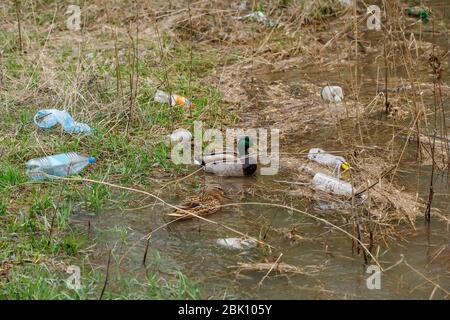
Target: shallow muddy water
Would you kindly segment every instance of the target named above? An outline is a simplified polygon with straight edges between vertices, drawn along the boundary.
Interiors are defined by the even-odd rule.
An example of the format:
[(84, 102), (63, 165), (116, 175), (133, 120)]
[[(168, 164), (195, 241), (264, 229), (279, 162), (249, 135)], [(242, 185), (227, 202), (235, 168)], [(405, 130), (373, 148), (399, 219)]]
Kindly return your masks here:
[[(267, 232), (265, 241), (274, 247), (272, 256), (256, 248), (244, 251), (234, 251), (218, 247), (215, 241), (221, 237), (235, 237), (233, 233), (220, 227), (201, 222), (193, 221), (172, 224), (170, 228), (163, 228), (152, 235), (147, 262), (151, 270), (169, 273), (178, 270), (200, 283), (205, 297), (222, 298), (279, 299), (334, 299), (338, 298), (359, 299), (415, 299), (442, 298), (446, 295), (438, 289), (433, 293), (434, 285), (429, 283), (424, 277), (431, 279), (448, 291), (450, 287), (450, 231), (446, 225), (436, 220), (427, 228), (423, 221), (418, 221), (414, 231), (407, 225), (402, 230), (403, 240), (392, 241), (389, 246), (381, 245), (378, 258), (386, 269), (400, 260), (402, 255), (411, 267), (403, 263), (381, 274), (381, 290), (368, 290), (366, 283), (368, 275), (361, 255), (353, 254), (351, 240), (345, 235), (303, 215), (285, 210), (254, 205), (225, 207), (211, 219), (257, 238), (266, 232), (268, 223), (274, 228), (287, 228), (295, 224), (297, 232), (303, 239), (294, 243), (272, 231)], [(90, 238), (100, 243), (97, 247), (99, 264), (105, 261), (106, 247), (115, 247), (116, 255), (123, 258), (120, 264), (116, 261), (112, 264), (126, 274), (135, 275), (144, 274), (142, 263), (145, 247), (144, 235), (165, 223), (161, 215), (169, 209), (159, 205), (142, 209), (108, 210), (94, 217), (80, 213), (74, 217), (74, 225), (87, 232), (87, 220), (92, 224)], [(290, 197), (285, 194), (289, 187), (274, 180), (292, 180), (288, 173), (275, 176), (261, 176), (243, 179), (233, 178), (219, 180), (227, 192), (233, 195), (232, 202), (257, 202), (272, 202), (286, 203), (321, 217), (332, 217), (332, 210), (322, 210), (316, 203)], [(421, 166), (420, 180), (417, 176), (417, 163), (414, 143), (407, 147), (399, 173), (401, 183), (413, 194), (417, 192), (421, 198), (427, 198), (431, 167)], [(280, 81), (293, 87), (300, 77), (321, 86), (328, 82), (348, 84), (351, 80), (350, 70), (345, 68), (325, 74), (320, 71), (301, 67), (289, 72), (266, 74), (267, 79)], [(299, 137), (294, 134), (285, 138), (280, 151), (289, 153), (314, 147), (320, 147), (326, 150), (345, 150), (345, 146), (336, 145), (334, 127), (330, 125), (319, 132)], [(236, 273), (239, 263), (263, 262), (270, 256), (269, 262), (273, 262), (281, 252), (283, 263), (309, 269), (311, 274), (272, 274), (257, 286), (267, 271), (253, 271)], [(362, 98), (373, 98), (377, 89), (378, 68), (369, 54), (359, 72), (364, 83), (360, 94)], [(447, 215), (450, 210), (449, 179), (444, 176), (435, 179), (436, 195), (433, 204)], [(384, 126), (365, 126), (367, 140), (364, 145), (383, 145), (393, 132)], [(432, 7), (444, 13), (446, 24), (450, 29), (450, 5), (447, 0), (431, 1)], [(448, 35), (433, 36), (424, 32), (422, 40), (433, 41), (445, 50), (449, 50)], [(180, 200), (175, 196), (162, 195), (165, 200), (175, 204)], [(344, 226), (346, 221), (330, 218), (337, 225)], [(443, 76), (446, 83), (450, 80), (449, 73), (447, 69)], [(445, 101), (445, 110), (450, 113), (450, 101)], [(402, 148), (404, 141), (400, 140), (397, 147)], [(400, 70), (394, 76), (401, 78), (402, 74)], [(348, 130), (356, 130), (350, 124)]]

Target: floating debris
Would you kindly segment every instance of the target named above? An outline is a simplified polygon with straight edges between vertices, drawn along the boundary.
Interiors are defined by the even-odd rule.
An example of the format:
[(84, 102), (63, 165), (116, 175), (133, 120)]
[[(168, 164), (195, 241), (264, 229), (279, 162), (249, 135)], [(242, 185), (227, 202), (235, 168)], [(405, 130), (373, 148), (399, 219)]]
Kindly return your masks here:
[(245, 238), (220, 238), (222, 239), (218, 239), (216, 243), (221, 246), (224, 247), (231, 249), (240, 250), (250, 249), (256, 247), (257, 243), (256, 241), (251, 239)]
[(279, 273), (291, 273), (307, 275), (313, 275), (321, 271), (324, 268), (320, 266), (310, 266), (300, 267), (287, 264), (282, 262), (278, 263), (267, 263), (264, 262), (260, 263), (239, 263), (237, 267), (239, 272), (260, 271), (260, 272), (264, 271), (266, 272), (270, 270)]
[(316, 162), (323, 165), (331, 168), (340, 172), (340, 170), (347, 171), (350, 167), (349, 163), (347, 162), (346, 162), (345, 158), (327, 153), (323, 150), (319, 148), (311, 148), (308, 154), (308, 159)]
[(351, 184), (347, 182), (338, 179), (321, 173), (317, 173), (313, 178), (312, 183), (315, 189), (329, 193), (339, 196), (344, 196), (351, 197), (353, 193), (353, 188)]

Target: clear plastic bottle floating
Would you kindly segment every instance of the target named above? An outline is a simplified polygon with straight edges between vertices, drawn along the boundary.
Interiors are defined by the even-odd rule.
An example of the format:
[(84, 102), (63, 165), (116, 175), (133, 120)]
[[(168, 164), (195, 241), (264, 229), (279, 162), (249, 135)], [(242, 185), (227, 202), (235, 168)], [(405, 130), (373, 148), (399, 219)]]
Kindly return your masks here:
[(344, 96), (342, 88), (338, 86), (326, 86), (321, 89), (321, 95), (322, 99), (328, 102), (341, 102), (344, 98)]
[(50, 156), (29, 160), (27, 163), (27, 174), (32, 181), (41, 180), (53, 176), (63, 177), (77, 174), (90, 164), (95, 163), (95, 158), (82, 156), (73, 152), (61, 154)]
[(353, 188), (351, 184), (347, 182), (338, 179), (327, 175), (322, 173), (318, 173), (313, 177), (312, 183), (315, 189), (339, 196), (343, 196), (352, 197), (353, 192)]
[(188, 109), (193, 107), (193, 105), (190, 100), (182, 96), (176, 94), (172, 94), (170, 95), (167, 93), (163, 91), (159, 90), (157, 90), (155, 94), (155, 101), (161, 103), (165, 103), (169, 104), (173, 106), (177, 105)]
[(338, 169), (339, 173), (342, 169), (342, 171), (347, 171), (350, 167), (350, 165), (343, 157), (337, 156), (327, 153), (323, 150), (319, 148), (311, 148), (308, 154), (308, 159), (316, 162), (323, 165), (333, 168), (334, 170)]
[(257, 244), (255, 240), (244, 238), (220, 238), (222, 239), (218, 239), (216, 243), (220, 246), (225, 247), (229, 249), (240, 250), (250, 249), (256, 247)]

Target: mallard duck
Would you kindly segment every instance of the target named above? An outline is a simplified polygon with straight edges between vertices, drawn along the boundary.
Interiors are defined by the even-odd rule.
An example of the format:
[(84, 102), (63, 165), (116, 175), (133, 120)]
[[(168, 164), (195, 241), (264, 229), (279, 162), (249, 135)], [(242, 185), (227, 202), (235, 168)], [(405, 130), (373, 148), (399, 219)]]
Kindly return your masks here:
[(226, 151), (225, 152), (205, 154), (200, 158), (196, 158), (196, 163), (204, 167), (204, 171), (221, 176), (248, 176), (252, 175), (256, 172), (257, 168), (256, 160), (249, 155), (249, 149), (252, 145), (252, 142), (249, 136), (244, 136), (239, 139), (238, 146), (238, 154)]
[(218, 211), (224, 199), (224, 192), (222, 187), (218, 184), (214, 184), (208, 186), (204, 188), (200, 194), (189, 197), (184, 200), (181, 204), (177, 206), (179, 208), (168, 214), (167, 214), (171, 219), (182, 220), (193, 218), (195, 217), (182, 210), (186, 210), (200, 216), (207, 216), (212, 214)]

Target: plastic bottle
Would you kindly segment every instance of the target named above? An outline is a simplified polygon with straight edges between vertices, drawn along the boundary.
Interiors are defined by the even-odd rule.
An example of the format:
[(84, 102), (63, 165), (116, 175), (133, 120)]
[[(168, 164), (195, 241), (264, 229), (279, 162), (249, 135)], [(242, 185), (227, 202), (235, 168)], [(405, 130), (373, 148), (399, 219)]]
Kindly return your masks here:
[(216, 243), (220, 246), (222, 246), (231, 249), (240, 250), (253, 248), (257, 245), (256, 241), (252, 240), (253, 239), (239, 238), (220, 238), (222, 239), (218, 239)]
[(312, 181), (313, 186), (316, 190), (320, 190), (334, 195), (351, 197), (353, 193), (353, 188), (351, 184), (347, 182), (338, 179), (327, 175), (322, 173), (317, 173), (314, 177)]
[(27, 173), (30, 179), (34, 181), (38, 180), (42, 180), (49, 176), (58, 176), (62, 177), (80, 173), (87, 165), (95, 163), (95, 158), (91, 157), (85, 157), (71, 151), (70, 153), (54, 155), (30, 160), (27, 163)]
[(43, 129), (47, 129), (51, 128), (57, 124), (61, 124), (63, 128), (66, 132), (73, 133), (82, 133), (91, 134), (91, 128), (87, 124), (83, 123), (76, 122), (67, 111), (63, 110), (51, 109), (44, 109), (37, 112), (34, 117), (34, 122), (38, 127)]
[(324, 86), (321, 91), (321, 95), (322, 99), (328, 102), (341, 102), (344, 98), (343, 91), (341, 87), (337, 86)]
[(191, 101), (184, 97), (176, 94), (172, 94), (170, 95), (167, 93), (163, 91), (159, 90), (157, 90), (155, 94), (155, 101), (157, 102), (170, 104), (172, 106), (178, 105), (185, 108), (189, 108), (193, 107)]
[(308, 154), (308, 159), (329, 167), (333, 168), (335, 170), (337, 169), (338, 172), (348, 170), (350, 167), (349, 163), (342, 157), (333, 155), (325, 152), (325, 151), (319, 148), (311, 148)]

